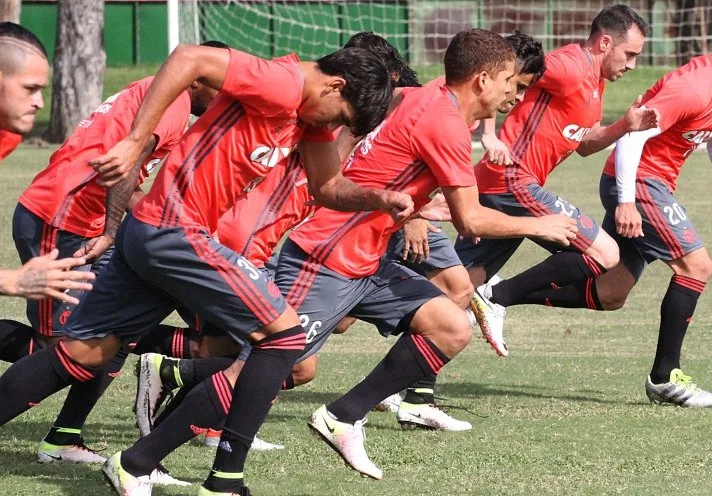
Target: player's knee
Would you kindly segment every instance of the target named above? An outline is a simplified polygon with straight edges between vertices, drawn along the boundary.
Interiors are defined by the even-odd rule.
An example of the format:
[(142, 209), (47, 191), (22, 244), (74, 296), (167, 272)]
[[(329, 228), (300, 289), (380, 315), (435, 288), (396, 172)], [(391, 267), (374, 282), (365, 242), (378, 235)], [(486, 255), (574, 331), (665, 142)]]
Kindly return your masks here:
[(620, 252), (617, 243), (609, 235), (604, 233), (603, 235), (599, 235), (594, 246), (595, 250), (592, 256), (604, 269), (609, 270), (615, 267), (620, 262)]
[(343, 334), (354, 324), (357, 319), (350, 316), (343, 317), (337, 325), (332, 334)]
[(677, 274), (696, 279), (705, 282), (709, 280), (712, 275), (712, 261), (705, 251), (700, 250), (684, 257), (674, 263), (675, 268), (674, 269)]
[(295, 365), (292, 370), (292, 377), (295, 387), (309, 383), (316, 377), (317, 369), (317, 362), (316, 355), (313, 355), (308, 358), (296, 364)]
[(467, 276), (463, 278), (459, 278), (455, 280), (449, 281), (450, 283), (445, 291), (446, 294), (458, 307), (463, 309), (467, 307), (474, 291), (474, 287)]

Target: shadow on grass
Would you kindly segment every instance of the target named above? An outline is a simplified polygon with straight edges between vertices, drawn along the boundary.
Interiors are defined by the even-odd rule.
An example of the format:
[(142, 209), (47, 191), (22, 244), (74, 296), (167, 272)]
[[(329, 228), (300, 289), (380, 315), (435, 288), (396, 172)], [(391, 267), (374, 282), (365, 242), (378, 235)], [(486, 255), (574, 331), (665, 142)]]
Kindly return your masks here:
[(438, 385), (437, 393), (452, 399), (467, 398), (475, 399), (485, 397), (495, 397), (506, 396), (518, 398), (537, 398), (549, 400), (554, 399), (564, 401), (593, 403), (598, 404), (623, 404), (622, 402), (598, 397), (598, 395), (603, 395), (604, 391), (590, 390), (575, 391), (570, 394), (566, 394), (551, 388), (532, 385), (501, 385), (493, 386), (475, 383), (455, 383), (449, 382)]

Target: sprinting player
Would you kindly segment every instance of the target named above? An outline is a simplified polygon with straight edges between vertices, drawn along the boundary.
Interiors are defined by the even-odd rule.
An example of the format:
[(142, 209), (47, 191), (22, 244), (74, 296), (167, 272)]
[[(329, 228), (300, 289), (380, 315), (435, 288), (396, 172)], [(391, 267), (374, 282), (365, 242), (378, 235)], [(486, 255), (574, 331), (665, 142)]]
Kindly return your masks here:
[[(238, 51), (196, 46), (181, 46), (172, 53), (150, 86), (127, 137), (93, 162), (101, 174), (109, 173), (108, 185), (114, 184), (114, 174), (128, 164), (128, 174), (117, 183), (135, 184), (138, 168), (132, 167), (167, 107), (196, 79), (221, 93), (200, 119), (189, 129), (160, 171), (150, 192), (134, 207), (118, 232), (115, 252), (98, 279), (96, 290), (86, 295), (65, 326), (65, 341), (16, 362), (0, 379), (0, 400), (4, 405), (0, 423), (6, 422), (34, 403), (72, 383), (90, 381), (120, 348), (122, 340), (137, 340), (180, 305), (254, 345), (235, 386), (235, 402), (220, 375), (202, 382), (205, 388), (212, 387), (228, 416), (213, 468), (199, 494), (249, 494), (241, 475), (249, 447), (281, 384), (304, 346), (305, 335), (297, 316), (275, 287), (247, 261), (211, 238), (219, 218), (299, 143), (314, 197), (331, 208), (384, 211), (400, 219), (412, 214), (413, 203), (407, 194), (359, 187), (341, 175), (337, 154), (328, 129), (346, 123), (357, 133), (367, 133), (383, 119), (392, 93), (390, 77), (383, 62), (363, 49), (344, 49), (312, 62), (300, 62), (293, 54), (270, 62)], [(151, 487), (148, 475), (122, 465), (118, 454), (107, 461), (103, 470), (120, 494), (150, 494)]]
[[(403, 228), (392, 235), (387, 252), (388, 257), (427, 278), (461, 308), (467, 309), (474, 290), (468, 274), (446, 234), (439, 227), (424, 219), (415, 219), (406, 222)], [(408, 388), (403, 399), (396, 394), (382, 405), (395, 412), (397, 420), (402, 426), (428, 428), (450, 431), (462, 431), (471, 429), (471, 423), (455, 419), (437, 407), (434, 395), (436, 375), (430, 374)], [(545, 67), (544, 52), (541, 44), (528, 35), (516, 31), (503, 39), (512, 47), (516, 55), (515, 74), (511, 84), (516, 88), (512, 98), (501, 105), (497, 110), (501, 113), (508, 113), (517, 103), (522, 101), (525, 93), (544, 73)], [(493, 133), (495, 118), (484, 120), (485, 132), (482, 142), (489, 155), (495, 157), (498, 139), (491, 140), (488, 133)]]
[(532, 296), (529, 303), (544, 303), (560, 307), (614, 310), (621, 308), (647, 265), (661, 259), (674, 272), (661, 306), (661, 316), (656, 353), (650, 373), (645, 382), (646, 394), (652, 402), (690, 407), (712, 407), (712, 394), (697, 387), (681, 369), (680, 354), (687, 328), (693, 317), (697, 301), (712, 273), (712, 261), (686, 210), (674, 196), (678, 175), (687, 157), (700, 145), (712, 138), (712, 56), (702, 56), (665, 75), (648, 90), (642, 100), (643, 105), (660, 112), (660, 125), (651, 130), (629, 134), (618, 140), (615, 151), (609, 155), (600, 181), (600, 196), (606, 212), (602, 226), (619, 243), (622, 261), (604, 275), (556, 290), (542, 291)]
[(518, 275), (495, 285), (482, 283), (488, 280), (505, 264), (523, 240), (483, 240), (476, 244), (470, 238), (458, 239), (455, 247), (476, 289), (471, 306), (484, 336), (499, 355), (506, 356), (508, 352), (502, 334), (506, 306), (526, 303), (529, 293), (555, 285), (561, 287), (602, 273), (618, 264), (618, 245), (594, 220), (567, 201), (543, 188), (547, 176), (567, 157), (575, 151), (584, 156), (600, 151), (631, 130), (643, 130), (657, 125), (657, 114), (653, 109), (640, 108), (640, 96), (622, 119), (608, 126), (602, 126), (602, 97), (606, 80), (615, 81), (626, 72), (635, 68), (636, 58), (641, 53), (648, 26), (629, 6), (615, 5), (603, 9), (593, 20), (590, 36), (584, 44), (570, 44), (546, 55), (546, 72), (507, 117), (498, 137), (510, 150), (513, 165), (505, 167), (492, 163), (485, 157), (475, 167), (482, 204), (516, 216), (539, 216), (555, 212), (569, 216), (577, 221), (578, 233), (568, 250), (542, 243), (553, 254), (541, 263)]
[[(276, 248), (284, 235), (314, 212), (305, 171), (299, 153), (295, 152), (275, 166), (273, 171), (247, 195), (243, 196), (218, 222), (217, 235), (221, 243), (247, 259), (272, 280), (276, 263)], [(156, 422), (170, 415), (190, 389), (204, 379), (229, 367), (233, 359), (219, 356), (231, 345), (225, 342), (226, 332), (209, 323), (200, 330), (203, 336), (201, 344), (211, 358), (207, 359), (178, 361), (155, 355), (142, 356), (137, 386), (136, 409), (137, 424), (143, 436), (147, 436), (151, 430), (157, 410), (167, 391), (182, 388)], [(417, 76), (402, 59), (396, 48), (380, 36), (367, 32), (360, 32), (351, 37), (343, 48), (363, 48), (379, 56), (385, 63), (397, 87), (418, 86)], [(135, 457), (148, 461), (141, 453), (150, 453), (157, 462), (190, 438), (172, 437), (173, 445), (167, 445), (160, 433), (152, 436), (152, 440), (160, 440), (160, 446), (152, 444), (150, 439), (143, 440), (122, 454), (123, 459)], [(282, 389), (289, 389), (309, 381), (314, 377), (316, 368), (316, 355), (296, 364)], [(354, 139), (348, 129), (334, 130), (340, 158), (345, 159), (353, 148)], [(208, 430), (205, 441), (213, 442), (217, 432)], [(239, 351), (243, 360), (247, 355), (244, 350), (234, 350), (235, 354)], [(203, 425), (202, 429), (209, 429), (215, 425)]]
[[(37, 112), (44, 107), (42, 89), (47, 86), (49, 69), (46, 50), (33, 33), (15, 23), (3, 22), (0, 26), (0, 160), (9, 154), (20, 143), (20, 136), (32, 130)], [(23, 261), (23, 267), (15, 270), (0, 270), (0, 294), (25, 297), (31, 300), (41, 300), (48, 297), (56, 298), (71, 304), (77, 304), (77, 299), (63, 292), (67, 289), (90, 290), (93, 275), (66, 271), (87, 262), (82, 259), (71, 259), (57, 260), (58, 252), (50, 249), (42, 256)]]

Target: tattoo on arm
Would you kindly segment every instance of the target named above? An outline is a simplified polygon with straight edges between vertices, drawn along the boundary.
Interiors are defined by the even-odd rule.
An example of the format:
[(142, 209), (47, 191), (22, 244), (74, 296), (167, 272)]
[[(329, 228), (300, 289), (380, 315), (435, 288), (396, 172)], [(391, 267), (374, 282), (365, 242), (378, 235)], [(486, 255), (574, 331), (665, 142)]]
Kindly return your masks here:
[(152, 135), (138, 160), (127, 177), (107, 190), (106, 203), (106, 211), (104, 235), (114, 237), (123, 218), (130, 200), (136, 188), (137, 181), (141, 170), (141, 166), (145, 160), (152, 152), (157, 142), (156, 137)]

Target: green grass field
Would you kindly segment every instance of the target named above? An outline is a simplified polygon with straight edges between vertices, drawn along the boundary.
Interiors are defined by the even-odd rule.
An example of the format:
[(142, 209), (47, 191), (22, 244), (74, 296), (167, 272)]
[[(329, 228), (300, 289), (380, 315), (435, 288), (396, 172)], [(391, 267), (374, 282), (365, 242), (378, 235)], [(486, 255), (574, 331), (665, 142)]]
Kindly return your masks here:
[[(260, 434), (266, 439), (287, 445), (285, 452), (250, 454), (246, 477), (256, 495), (368, 495), (379, 496), (432, 495), (709, 494), (712, 483), (712, 419), (710, 412), (649, 405), (642, 385), (651, 364), (656, 342), (659, 305), (670, 278), (669, 270), (662, 264), (654, 264), (644, 275), (624, 310), (607, 314), (581, 310), (559, 310), (536, 307), (513, 307), (509, 312), (506, 331), (511, 356), (499, 360), (484, 342), (476, 338), (467, 350), (443, 370), (438, 391), (447, 401), (470, 411), (452, 410), (453, 414), (471, 422), (474, 429), (466, 434), (402, 431), (391, 414), (370, 413), (367, 428), (367, 448), (374, 461), (385, 471), (383, 481), (364, 480), (347, 468), (333, 452), (309, 433), (305, 420), (314, 409), (348, 389), (375, 365), (393, 342), (380, 338), (372, 327), (361, 323), (343, 336), (334, 336), (321, 353), (319, 377), (309, 386), (281, 394)], [(113, 495), (96, 466), (41, 466), (35, 462), (35, 449), (57, 412), (64, 395), (55, 396), (0, 430), (0, 493), (4, 495)], [(131, 412), (134, 389), (132, 358), (89, 419), (85, 431), (86, 442), (112, 453), (131, 444), (137, 435)], [(1, 266), (18, 264), (10, 234), (11, 215), (19, 192), (47, 162), (49, 150), (21, 148), (2, 164), (0, 190)], [(605, 153), (587, 159), (571, 158), (552, 177), (549, 186), (599, 219), (602, 212), (597, 196), (598, 180)], [(683, 365), (703, 386), (712, 387), (712, 309), (709, 295), (703, 295), (684, 347)], [(712, 221), (707, 215), (710, 165), (705, 153), (692, 156), (681, 179), (679, 199), (685, 204), (704, 238), (712, 240)], [(154, 495), (195, 494), (213, 459), (211, 449), (189, 444), (165, 460), (175, 476), (195, 482), (192, 488), (154, 488)], [(503, 273), (514, 274), (544, 257), (541, 250), (526, 242)], [(24, 320), (24, 305), (20, 299), (0, 299), (0, 316)]]

